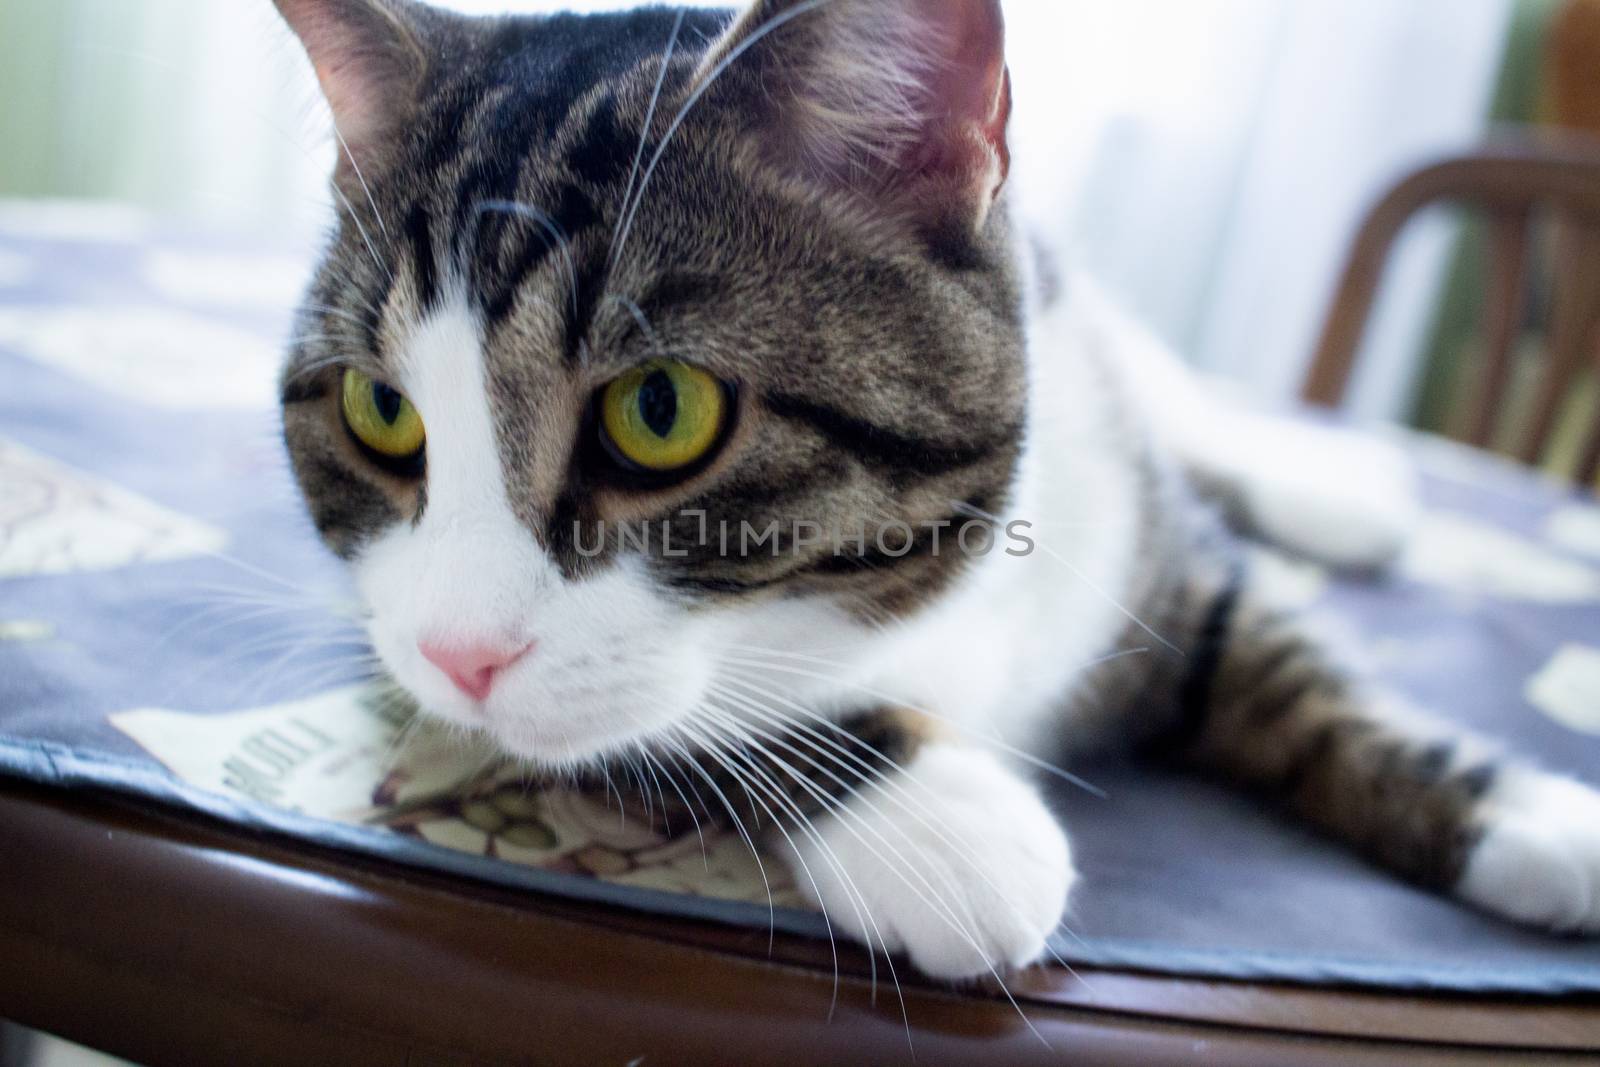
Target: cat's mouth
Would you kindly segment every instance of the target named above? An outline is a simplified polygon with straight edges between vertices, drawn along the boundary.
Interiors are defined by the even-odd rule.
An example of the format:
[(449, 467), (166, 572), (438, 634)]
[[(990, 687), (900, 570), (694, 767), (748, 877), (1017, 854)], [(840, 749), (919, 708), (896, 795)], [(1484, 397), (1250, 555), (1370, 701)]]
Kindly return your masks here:
[(611, 758), (664, 731), (688, 715), (703, 692), (702, 678), (682, 661), (695, 659), (680, 655), (676, 671), (651, 670), (649, 657), (608, 678), (570, 677), (571, 671), (551, 671), (530, 663), (505, 676), (481, 699), (470, 699), (465, 693), (448, 691), (425, 673), (417, 679), (421, 684), (405, 684), (425, 714), (482, 737), (505, 754), (547, 770), (565, 771)]

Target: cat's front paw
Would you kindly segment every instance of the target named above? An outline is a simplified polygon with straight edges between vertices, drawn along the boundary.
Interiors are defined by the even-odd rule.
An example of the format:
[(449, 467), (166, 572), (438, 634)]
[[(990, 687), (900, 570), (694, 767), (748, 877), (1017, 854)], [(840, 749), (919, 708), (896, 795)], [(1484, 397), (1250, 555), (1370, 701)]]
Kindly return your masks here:
[(1039, 960), (1062, 915), (1075, 875), (1065, 834), (1034, 790), (987, 753), (951, 744), (936, 744), (920, 750), (905, 774), (896, 775), (881, 789), (864, 785), (846, 809), (816, 820), (814, 835), (794, 833), (795, 879), (835, 926), (874, 948), (905, 952), (917, 968), (931, 977), (960, 980), (1022, 967)]
[(1514, 921), (1565, 934), (1600, 936), (1600, 793), (1579, 783), (1538, 773), (1517, 772), (1495, 787), (1486, 801), (1482, 836), (1473, 850), (1457, 890), (1458, 895), (1481, 908)]

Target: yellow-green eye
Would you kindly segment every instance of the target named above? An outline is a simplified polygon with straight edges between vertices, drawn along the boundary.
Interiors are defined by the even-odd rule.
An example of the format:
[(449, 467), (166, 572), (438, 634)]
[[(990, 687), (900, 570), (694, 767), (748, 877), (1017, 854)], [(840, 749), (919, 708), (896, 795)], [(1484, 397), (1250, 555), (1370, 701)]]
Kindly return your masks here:
[(668, 473), (686, 468), (703, 459), (720, 440), (726, 422), (727, 395), (720, 381), (704, 371), (679, 362), (655, 361), (634, 369), (606, 387), (601, 399), (601, 419), (607, 440), (622, 459), (651, 472)]
[(344, 374), (342, 390), (342, 412), (348, 427), (361, 443), (382, 457), (399, 460), (413, 457), (421, 453), (425, 440), (425, 430), (420, 416), (412, 404), (393, 388), (352, 369), (347, 369)]

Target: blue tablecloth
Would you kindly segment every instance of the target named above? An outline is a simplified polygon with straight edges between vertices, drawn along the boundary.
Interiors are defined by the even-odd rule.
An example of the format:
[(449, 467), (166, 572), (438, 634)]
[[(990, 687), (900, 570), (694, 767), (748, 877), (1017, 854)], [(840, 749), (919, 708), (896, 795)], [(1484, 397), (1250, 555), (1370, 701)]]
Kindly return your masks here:
[[(277, 436), (272, 379), (306, 257), (157, 232), (123, 212), (0, 204), (0, 772), (65, 787), (122, 789), (259, 827), (503, 884), (763, 927), (774, 920), (742, 844), (715, 838), (707, 856), (672, 829), (599, 817), (589, 800), (528, 794), (492, 774), (440, 772), (353, 686), (365, 672), (358, 635), (336, 612), (343, 578), (303, 518)], [(1057, 798), (1087, 878), (1057, 949), (1067, 961), (1185, 974), (1464, 990), (1600, 993), (1600, 946), (1518, 931), (1391, 880), (1240, 797), (1209, 784), (1141, 767), (1074, 767), (1108, 792), (1106, 799), (1066, 791)], [(1392, 578), (1364, 583), (1340, 582), (1308, 566), (1279, 566), (1284, 587), (1361, 649), (1378, 671), (1425, 704), (1513, 742), (1553, 768), (1600, 782), (1600, 514), (1568, 492), (1443, 444), (1417, 444), (1430, 512), (1414, 552)], [(822, 925), (778, 876), (775, 921), (787, 929), (820, 934)]]

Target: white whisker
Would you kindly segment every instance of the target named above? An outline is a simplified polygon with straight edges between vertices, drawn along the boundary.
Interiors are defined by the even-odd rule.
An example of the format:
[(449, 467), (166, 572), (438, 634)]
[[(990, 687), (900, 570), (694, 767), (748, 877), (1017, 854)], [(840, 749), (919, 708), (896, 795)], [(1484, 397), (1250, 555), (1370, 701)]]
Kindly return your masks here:
[(491, 199), (479, 202), (474, 210), (474, 229), (484, 213), (503, 213), (530, 220), (542, 228), (548, 240), (554, 243), (563, 261), (568, 280), (569, 297), (573, 315), (577, 314), (579, 297), (577, 271), (569, 237), (548, 213), (536, 207), (513, 201)]
[(614, 229), (607, 261), (608, 269), (615, 265), (618, 246), (618, 237), (621, 232), (626, 210), (631, 200), (646, 146), (665, 80), (687, 13), (686, 9), (678, 12), (660, 67), (641, 129), (640, 137), (619, 211), (617, 225)]
[(354, 155), (336, 122), (331, 128), (340, 150), (348, 161), (364, 194), (388, 246), (392, 248), (394, 244), (371, 190)]
[[(751, 683), (730, 679), (733, 684), (749, 689), (758, 696), (772, 700), (827, 727), (833, 734), (843, 737), (895, 772), (895, 776), (887, 775), (882, 767), (875, 766), (814, 726), (719, 686), (712, 686), (712, 692), (737, 704), (739, 709), (783, 730), (800, 734), (824, 747), (821, 754), (847, 772), (855, 775), (951, 849), (1015, 914), (1021, 911), (976, 860), (977, 848), (971, 841), (953, 835), (947, 827), (918, 811), (914, 804), (917, 799), (908, 787), (897, 780), (897, 776), (920, 788), (926, 789), (910, 769), (889, 757), (852, 732), (797, 704)], [(785, 744), (784, 748), (816, 767), (815, 760)], [(1048, 949), (1057, 962), (1076, 976), (1075, 971), (1052, 949)], [(838, 782), (858, 797), (860, 791)], [(837, 782), (837, 777), (825, 771)]]
[[(695, 760), (694, 756), (682, 743), (669, 734), (663, 740), (677, 748), (683, 756), (689, 768), (699, 774), (722, 804), (734, 823), (737, 832), (751, 852), (756, 861), (766, 894), (769, 910), (769, 922), (774, 932), (776, 922), (775, 905), (771, 887), (759, 849), (753, 837), (748, 831), (731, 801), (708, 773)], [(686, 732), (686, 726), (681, 723), (673, 729), (677, 732)], [(712, 752), (712, 758), (716, 758), (716, 754)]]
[[(790, 801), (790, 809), (797, 818), (797, 828), (818, 847), (829, 866), (847, 887), (846, 898), (863, 929), (869, 928), (878, 935), (893, 976), (893, 967), (887, 945), (862, 895), (836, 855), (810, 822)], [(746, 780), (725, 752), (719, 751), (714, 739), (702, 735), (697, 743), (739, 782), (752, 797), (760, 799), (752, 783)], [(782, 821), (762, 800), (762, 804), (776, 828), (785, 839), (819, 901), (822, 897), (820, 885)], [(834, 986), (829, 1015), (830, 1019), (836, 1009), (840, 980), (840, 971), (836, 935), (825, 905), (821, 912), (828, 934), (833, 963)], [(877, 965), (876, 956), (869, 941), (868, 948), (872, 990), (875, 997), (877, 984)], [(768, 784), (765, 791), (782, 807), (785, 800), (780, 789)], [(684, 726), (684, 733), (693, 737), (692, 728)], [(896, 976), (894, 983), (898, 993), (899, 984)], [(903, 994), (900, 1001), (904, 1008)]]
[(693, 90), (670, 124), (644, 172), (632, 204), (625, 206), (625, 219), (619, 235), (614, 242), (612, 262), (620, 261), (639, 208), (648, 189), (651, 178), (678, 131), (694, 107), (709, 89), (732, 64), (763, 39), (784, 25), (832, 1), (830, 0), (808, 0), (784, 11), (766, 22), (726, 55)]
[[(728, 646), (732, 649), (746, 647), (754, 656), (724, 656), (725, 664), (754, 668), (818, 680), (850, 688), (892, 705), (902, 707), (950, 726), (964, 736), (990, 746), (1101, 799), (1109, 798), (1104, 791), (1076, 775), (998, 738), (977, 733), (955, 719), (907, 702), (900, 697), (848, 679), (781, 663), (770, 657), (786, 658), (838, 667), (843, 665), (820, 661), (802, 654), (786, 653), (747, 646)], [(1121, 651), (1098, 659), (1078, 669), (1086, 670), (1105, 662), (1146, 651), (1141, 649)]]
[[(1063, 555), (1050, 548), (1041, 541), (1035, 540), (1037, 547), (1063, 566), (1095, 595), (1100, 598), (1149, 636), (1172, 652), (1182, 655), (1182, 650), (1175, 644), (1158, 633)], [(1004, 525), (999, 517), (961, 501), (951, 501), (952, 505), (959, 511), (998, 525)]]

